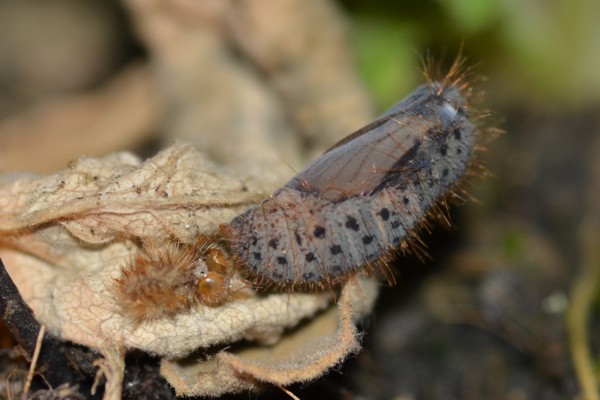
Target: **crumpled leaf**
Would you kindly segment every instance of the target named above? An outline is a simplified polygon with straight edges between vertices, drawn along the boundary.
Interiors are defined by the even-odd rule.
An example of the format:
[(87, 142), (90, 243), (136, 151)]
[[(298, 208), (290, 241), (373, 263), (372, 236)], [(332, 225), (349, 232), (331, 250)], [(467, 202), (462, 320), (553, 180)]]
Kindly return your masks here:
[(360, 335), (354, 325), (354, 319), (369, 311), (377, 294), (377, 284), (374, 280), (363, 278), (345, 285), (337, 308), (330, 309), (314, 318), (300, 329), (290, 333), (273, 346), (251, 346), (235, 352), (223, 351), (209, 357), (205, 360), (191, 363), (186, 360), (162, 359), (161, 372), (176, 389), (178, 395), (218, 396), (225, 393), (224, 387), (229, 391), (239, 391), (251, 389), (260, 381), (282, 386), (314, 379), (321, 375), (360, 348), (359, 341)]
[(83, 158), (71, 163), (68, 168), (56, 174), (41, 178), (25, 177), (4, 186), (0, 196), (0, 223), (2, 231), (11, 231), (53, 222), (63, 225), (76, 237), (88, 243), (106, 243), (118, 236), (134, 237), (149, 236), (160, 239), (172, 236), (185, 241), (197, 236), (199, 231), (214, 230), (222, 220), (233, 216), (264, 195), (263, 189), (272, 190), (264, 182), (262, 188), (255, 183), (216, 171), (214, 165), (205, 157), (200, 155), (189, 145), (177, 144), (142, 164), (136, 157), (128, 153), (121, 153), (101, 159)]
[[(46, 177), (26, 175), (6, 175), (0, 178), (0, 253), (12, 278), (39, 321), (55, 336), (99, 350), (106, 358), (100, 366), (107, 377), (105, 398), (119, 398), (126, 349), (139, 349), (164, 357), (163, 372), (178, 393), (214, 395), (253, 387), (254, 380), (285, 384), (318, 376), (356, 349), (358, 334), (352, 324), (352, 319), (368, 312), (376, 295), (376, 287), (372, 281), (363, 279), (358, 286), (350, 285), (343, 289), (337, 311), (324, 311), (334, 304), (333, 292), (315, 293), (278, 293), (259, 295), (250, 287), (245, 288), (244, 295), (215, 308), (196, 304), (176, 315), (140, 321), (131, 320), (120, 308), (114, 283), (124, 267), (140, 249), (139, 243), (153, 243), (158, 245), (174, 238), (183, 243), (191, 243), (202, 234), (207, 235), (272, 190), (268, 183), (237, 176), (217, 167), (191, 145), (177, 143), (144, 162), (125, 152), (99, 159), (85, 158), (72, 163), (65, 170)], [(179, 381), (170, 371), (182, 368), (177, 360), (201, 349), (241, 341), (248, 341), (247, 349), (229, 353), (225, 350), (215, 356), (207, 355), (210, 364), (203, 361), (188, 362)], [(327, 333), (311, 331), (312, 324), (307, 324), (289, 333), (300, 321), (315, 317), (314, 324), (330, 322)], [(297, 344), (286, 345), (294, 337), (302, 338)], [(240, 282), (242, 278), (234, 274), (231, 279)], [(317, 338), (316, 346), (305, 344)], [(336, 343), (325, 347), (320, 343)]]

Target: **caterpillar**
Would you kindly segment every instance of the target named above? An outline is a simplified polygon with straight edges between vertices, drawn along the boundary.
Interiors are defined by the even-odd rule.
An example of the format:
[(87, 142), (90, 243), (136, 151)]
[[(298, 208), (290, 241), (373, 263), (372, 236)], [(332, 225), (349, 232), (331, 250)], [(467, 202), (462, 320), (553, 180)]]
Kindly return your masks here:
[(357, 272), (386, 260), (399, 247), (405, 247), (415, 235), (415, 230), (425, 221), (437, 204), (443, 204), (469, 168), (474, 148), (476, 129), (470, 118), (471, 109), (468, 100), (472, 92), (463, 67), (464, 62), (458, 59), (445, 78), (423, 84), (377, 119), (339, 142), (306, 167), (270, 197), (220, 228), (244, 273), (257, 282), (288, 288), (323, 288), (342, 282)]
[(179, 313), (185, 312), (198, 304), (210, 307), (217, 307), (232, 299), (239, 288), (235, 288), (231, 278), (230, 261), (212, 237), (201, 236), (194, 244), (183, 244), (171, 239), (160, 246), (149, 244), (143, 246), (121, 270), (120, 276), (114, 280), (112, 287), (124, 316), (137, 323), (154, 320), (163, 317), (173, 317)]

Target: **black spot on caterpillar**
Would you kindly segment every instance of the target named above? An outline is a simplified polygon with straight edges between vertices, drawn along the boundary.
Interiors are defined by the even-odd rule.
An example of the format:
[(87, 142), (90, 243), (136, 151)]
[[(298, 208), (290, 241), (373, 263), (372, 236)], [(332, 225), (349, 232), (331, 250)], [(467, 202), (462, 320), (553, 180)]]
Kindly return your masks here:
[(443, 202), (466, 172), (470, 164), (474, 147), (475, 129), (469, 118), (469, 100), (471, 89), (462, 70), (462, 61), (458, 59), (445, 79), (425, 83), (373, 122), (344, 139), (311, 163), (268, 199), (220, 228), (230, 243), (231, 249), (244, 272), (256, 281), (288, 288), (319, 288), (342, 282), (354, 273), (385, 259), (396, 248), (409, 242), (416, 228), (425, 221), (430, 212), (439, 202)]

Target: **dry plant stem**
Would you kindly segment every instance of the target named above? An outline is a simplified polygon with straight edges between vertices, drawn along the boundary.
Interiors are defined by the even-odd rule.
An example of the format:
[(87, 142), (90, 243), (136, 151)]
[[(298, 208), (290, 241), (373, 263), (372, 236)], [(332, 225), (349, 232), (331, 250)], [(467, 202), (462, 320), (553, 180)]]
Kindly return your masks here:
[(280, 390), (284, 392), (287, 395), (294, 400), (300, 400), (294, 393), (282, 386), (278, 386)]
[(583, 393), (583, 398), (587, 400), (600, 400), (600, 392), (599, 383), (594, 370), (594, 363), (590, 351), (588, 340), (587, 329), (590, 310), (595, 296), (599, 289), (600, 277), (600, 249), (596, 241), (599, 232), (588, 225), (583, 227), (582, 249), (581, 254), (582, 262), (579, 274), (572, 286), (571, 293), (571, 304), (568, 315), (568, 327), (570, 334), (570, 340), (571, 354), (576, 373), (580, 382)]
[(38, 335), (35, 348), (32, 359), (23, 391), (22, 396), (25, 399), (30, 387), (39, 357), (43, 342), (45, 331), (45, 326), (41, 325)]
[(106, 379), (106, 382), (104, 390), (103, 400), (120, 400), (122, 397), (122, 388), (125, 366), (125, 362), (124, 357), (125, 353), (124, 349), (115, 348), (111, 351), (104, 351), (105, 359), (99, 360), (95, 363), (99, 368), (94, 384), (91, 391), (93, 396), (103, 375)]
[(600, 383), (594, 367), (594, 361), (590, 351), (587, 332), (590, 313), (594, 299), (600, 290), (600, 247), (597, 242), (600, 237), (600, 211), (597, 206), (600, 202), (600, 157), (600, 140), (597, 140), (590, 154), (590, 181), (587, 185), (590, 189), (587, 194), (587, 209), (582, 220), (579, 239), (580, 249), (580, 270), (572, 285), (571, 292), (571, 303), (568, 314), (568, 328), (570, 336), (570, 345), (572, 361), (582, 389), (583, 399), (588, 400), (600, 400)]

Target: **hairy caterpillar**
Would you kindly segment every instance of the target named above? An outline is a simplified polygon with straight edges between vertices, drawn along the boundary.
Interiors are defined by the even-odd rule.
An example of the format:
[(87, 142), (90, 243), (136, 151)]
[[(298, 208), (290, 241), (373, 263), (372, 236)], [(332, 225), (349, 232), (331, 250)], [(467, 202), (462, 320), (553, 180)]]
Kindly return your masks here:
[(423, 84), (376, 120), (341, 141), (310, 164), (270, 197), (221, 228), (244, 272), (256, 281), (291, 288), (319, 288), (338, 283), (360, 270), (387, 258), (394, 249), (407, 245), (416, 229), (439, 203), (445, 204), (445, 199), (468, 170), (473, 153), (476, 130), (469, 118), (471, 111), (467, 101), (472, 94), (459, 58), (444, 79)]
[(203, 236), (194, 244), (181, 244), (171, 240), (160, 247), (145, 245), (121, 271), (121, 275), (114, 282), (113, 287), (123, 314), (136, 322), (154, 319), (165, 316), (169, 317), (188, 310), (193, 306), (199, 304), (211, 307), (216, 307), (233, 298), (235, 289), (231, 277), (232, 273), (230, 261), (221, 248), (216, 245), (212, 239)]

